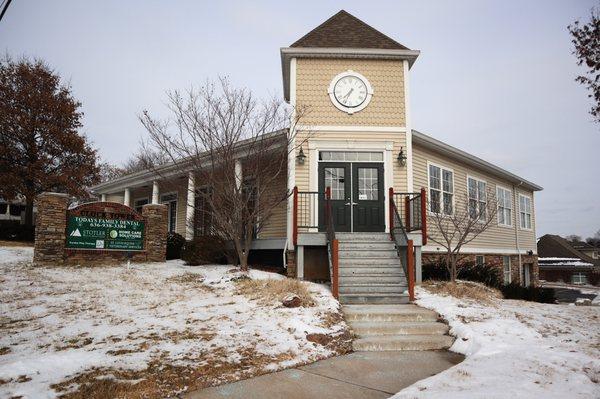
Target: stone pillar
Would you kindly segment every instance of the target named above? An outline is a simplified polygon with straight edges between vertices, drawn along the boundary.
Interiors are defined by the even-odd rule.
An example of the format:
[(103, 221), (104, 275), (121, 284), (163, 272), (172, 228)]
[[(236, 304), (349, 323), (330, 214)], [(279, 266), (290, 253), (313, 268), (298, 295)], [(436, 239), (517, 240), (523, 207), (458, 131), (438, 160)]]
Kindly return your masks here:
[(102, 194), (101, 197), (101, 202), (106, 202), (107, 196), (106, 198), (106, 194)]
[(167, 219), (167, 206), (158, 204), (147, 204), (142, 207), (142, 214), (146, 219), (145, 243), (146, 257), (147, 261), (152, 262), (164, 262), (166, 258), (167, 230), (168, 232)]
[(66, 214), (70, 197), (66, 194), (46, 192), (39, 195), (36, 200), (37, 213), (36, 218), (35, 240), (34, 249), (34, 264), (37, 266), (52, 266), (64, 264), (64, 260), (66, 225)]
[(195, 177), (193, 172), (189, 172), (188, 177), (187, 197), (186, 218), (186, 228), (185, 239), (189, 241), (194, 238), (194, 226), (195, 204)]
[(131, 192), (130, 188), (126, 188), (124, 192), (124, 205), (129, 206), (131, 206)]
[(159, 186), (157, 181), (153, 181), (152, 194), (152, 204), (159, 204)]

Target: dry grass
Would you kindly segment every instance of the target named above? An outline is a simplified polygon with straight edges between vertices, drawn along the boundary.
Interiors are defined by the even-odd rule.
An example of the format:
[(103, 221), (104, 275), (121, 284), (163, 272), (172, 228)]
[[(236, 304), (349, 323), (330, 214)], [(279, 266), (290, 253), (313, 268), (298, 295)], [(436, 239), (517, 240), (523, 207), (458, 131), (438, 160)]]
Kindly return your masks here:
[(34, 246), (34, 242), (26, 241), (16, 241), (0, 240), (0, 246), (5, 247), (32, 247)]
[(307, 283), (294, 279), (270, 280), (258, 280), (244, 279), (236, 282), (237, 286), (237, 293), (263, 304), (271, 304), (275, 303), (280, 304), (285, 297), (290, 294), (296, 294), (301, 300), (301, 306), (306, 307), (316, 306), (314, 300), (309, 291)]
[(423, 287), (429, 291), (435, 294), (452, 296), (458, 298), (472, 299), (487, 302), (491, 302), (495, 299), (502, 299), (503, 297), (500, 291), (486, 286), (480, 283), (465, 281), (458, 281), (455, 283), (443, 281), (436, 281), (428, 280), (423, 283)]

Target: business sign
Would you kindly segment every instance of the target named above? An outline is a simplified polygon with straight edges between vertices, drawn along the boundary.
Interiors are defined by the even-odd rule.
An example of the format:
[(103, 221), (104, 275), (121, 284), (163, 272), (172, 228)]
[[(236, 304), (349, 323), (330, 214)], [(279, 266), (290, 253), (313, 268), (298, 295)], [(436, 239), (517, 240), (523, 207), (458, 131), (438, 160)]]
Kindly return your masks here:
[(94, 209), (93, 205), (85, 204), (69, 212), (67, 223), (66, 240), (66, 248), (75, 249), (101, 250), (139, 251), (144, 249), (144, 233), (145, 223), (142, 217), (130, 208), (126, 207), (119, 209)]

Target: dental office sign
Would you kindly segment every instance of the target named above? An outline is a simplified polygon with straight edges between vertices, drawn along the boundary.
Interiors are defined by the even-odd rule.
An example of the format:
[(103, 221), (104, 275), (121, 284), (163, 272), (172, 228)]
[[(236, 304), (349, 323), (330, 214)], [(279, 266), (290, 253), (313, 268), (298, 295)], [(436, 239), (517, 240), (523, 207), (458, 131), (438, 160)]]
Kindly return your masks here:
[(139, 251), (144, 250), (144, 235), (145, 223), (143, 217), (132, 209), (124, 206), (120, 209), (103, 209), (96, 203), (82, 205), (72, 210), (68, 213), (66, 236), (66, 248), (73, 249), (96, 250)]

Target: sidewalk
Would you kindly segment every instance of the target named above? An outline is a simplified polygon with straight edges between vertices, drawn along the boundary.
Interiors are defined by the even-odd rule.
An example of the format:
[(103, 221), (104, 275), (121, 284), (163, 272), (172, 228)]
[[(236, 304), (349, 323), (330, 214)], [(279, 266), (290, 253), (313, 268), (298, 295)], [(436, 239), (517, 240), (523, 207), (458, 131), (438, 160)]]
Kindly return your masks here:
[(251, 399), (303, 399), (308, 398), (349, 399), (366, 399), (387, 398), (415, 382), (440, 372), (462, 361), (462, 355), (446, 351), (390, 351), (388, 352), (357, 352), (347, 355), (328, 359), (294, 369), (290, 369), (233, 383), (189, 393), (183, 396), (187, 399), (218, 399), (225, 398), (234, 399), (238, 398)]

